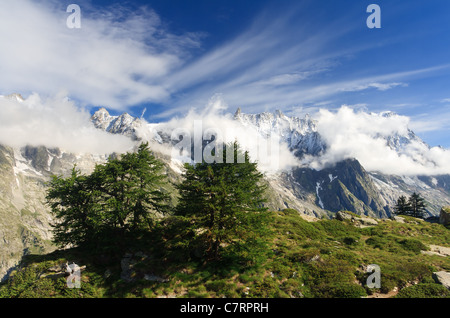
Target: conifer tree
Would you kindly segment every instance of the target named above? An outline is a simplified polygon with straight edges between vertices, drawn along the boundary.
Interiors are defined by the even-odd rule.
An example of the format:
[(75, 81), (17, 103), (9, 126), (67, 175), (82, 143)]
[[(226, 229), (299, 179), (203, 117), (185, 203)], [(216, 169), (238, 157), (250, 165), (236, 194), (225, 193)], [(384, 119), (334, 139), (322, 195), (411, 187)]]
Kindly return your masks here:
[(400, 196), (397, 201), (397, 203), (394, 208), (395, 213), (399, 215), (403, 215), (412, 216), (418, 218), (423, 218), (425, 212), (426, 206), (423, 198), (418, 194), (414, 192), (408, 199), (404, 196)]
[(52, 176), (46, 198), (49, 205), (56, 218), (57, 222), (53, 226), (54, 242), (61, 246), (76, 245), (93, 240), (99, 230), (99, 221), (97, 211), (98, 207), (97, 203), (95, 187), (91, 178), (81, 175), (79, 170), (74, 167), (69, 178), (64, 178), (57, 176)]
[[(206, 245), (206, 257), (211, 260), (217, 260), (221, 258), (221, 252), (224, 246), (229, 250), (233, 250), (238, 253), (250, 255), (251, 249), (260, 244), (265, 230), (268, 216), (267, 209), (262, 205), (265, 201), (263, 195), (266, 187), (261, 184), (263, 175), (258, 171), (256, 163), (250, 162), (248, 152), (243, 153), (236, 142), (223, 147), (222, 163), (217, 160), (212, 163), (203, 162), (192, 165), (186, 163), (183, 183), (178, 186), (180, 193), (180, 198), (176, 213), (187, 218)], [(232, 152), (231, 158), (235, 158), (232, 163), (226, 160), (230, 158), (230, 151)], [(243, 163), (238, 162), (239, 157), (244, 158)]]
[(47, 201), (58, 221), (54, 224), (55, 242), (61, 246), (72, 245), (87, 245), (91, 244), (111, 246), (118, 242), (125, 244), (124, 239), (150, 229), (153, 224), (153, 219), (157, 213), (164, 214), (169, 210), (169, 195), (163, 189), (166, 177), (162, 172), (163, 165), (150, 151), (147, 143), (142, 143), (136, 153), (127, 153), (118, 158), (109, 160), (105, 164), (97, 165), (92, 174), (84, 176), (74, 168), (70, 177), (53, 176), (47, 194)]
[(410, 208), (411, 212), (411, 216), (418, 218), (423, 218), (425, 213), (426, 206), (425, 205), (424, 199), (418, 194), (414, 192), (410, 197), (408, 201)]
[(397, 203), (394, 208), (394, 212), (398, 215), (409, 215), (411, 210), (411, 208), (407, 199), (404, 195), (403, 195), (398, 198)]

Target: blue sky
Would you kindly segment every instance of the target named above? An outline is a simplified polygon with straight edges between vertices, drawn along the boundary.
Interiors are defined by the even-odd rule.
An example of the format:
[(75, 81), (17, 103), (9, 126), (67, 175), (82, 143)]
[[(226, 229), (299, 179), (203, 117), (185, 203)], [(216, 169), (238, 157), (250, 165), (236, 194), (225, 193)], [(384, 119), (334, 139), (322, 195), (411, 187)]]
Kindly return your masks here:
[[(450, 2), (446, 0), (419, 1), (301, 0), (232, 0), (78, 1), (38, 1), (19, 0), (0, 4), (0, 33), (5, 47), (0, 54), (0, 94), (19, 92), (25, 95), (33, 93), (50, 96), (62, 91), (81, 106), (93, 111), (103, 105), (115, 115), (125, 111), (139, 117), (145, 109), (145, 118), (151, 122), (165, 121), (174, 116), (182, 116), (193, 108), (201, 110), (213, 96), (219, 95), (228, 106), (226, 111), (234, 112), (238, 106), (246, 113), (280, 110), (290, 115), (302, 116), (307, 113), (314, 114), (321, 108), (335, 110), (344, 105), (357, 109), (376, 112), (390, 110), (410, 118), (410, 127), (430, 145), (450, 146)], [(64, 12), (69, 3), (77, 3), (81, 9), (81, 29), (68, 29), (65, 22), (70, 13)], [(366, 24), (368, 4), (377, 3), (381, 9), (381, 29), (369, 29)]]

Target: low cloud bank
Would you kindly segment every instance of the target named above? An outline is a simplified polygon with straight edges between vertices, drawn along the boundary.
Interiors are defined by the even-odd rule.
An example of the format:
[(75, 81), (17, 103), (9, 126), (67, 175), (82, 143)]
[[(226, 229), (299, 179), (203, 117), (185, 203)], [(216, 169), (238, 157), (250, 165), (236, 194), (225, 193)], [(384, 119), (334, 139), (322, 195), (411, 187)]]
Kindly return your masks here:
[(356, 111), (346, 106), (342, 106), (337, 112), (321, 109), (317, 117), (318, 124), (317, 128), (319, 133), (327, 145), (327, 151), (319, 157), (308, 157), (304, 162), (314, 168), (319, 169), (349, 158), (357, 158), (367, 171), (377, 171), (388, 174), (405, 175), (434, 175), (450, 173), (450, 151), (439, 147), (430, 147), (408, 129), (410, 121), (409, 117), (388, 113), (369, 113), (361, 111)]
[[(272, 173), (298, 166), (308, 166), (315, 169), (322, 169), (349, 158), (356, 158), (369, 171), (400, 175), (429, 175), (450, 174), (450, 150), (439, 147), (430, 147), (408, 129), (410, 118), (387, 112), (378, 114), (355, 110), (347, 106), (343, 106), (335, 112), (321, 109), (316, 116), (317, 130), (326, 146), (326, 151), (319, 156), (307, 156), (301, 160), (295, 157), (278, 135), (273, 132), (269, 139), (251, 125), (244, 126), (225, 110), (229, 108), (220, 95), (215, 95), (202, 110), (191, 110), (185, 117), (173, 119), (164, 123), (142, 126), (143, 139), (153, 139), (156, 135), (155, 130), (162, 131), (176, 142), (175, 147), (161, 146), (157, 150), (181, 161), (189, 161), (192, 154), (198, 159), (205, 156), (205, 150), (195, 153), (201, 143), (210, 145), (206, 152), (213, 148), (212, 140), (216, 138), (223, 143), (230, 143), (237, 140), (243, 149), (248, 151), (251, 159), (257, 162), (260, 169), (266, 173)], [(95, 128), (91, 122), (89, 113), (76, 105), (62, 94), (44, 100), (36, 93), (25, 99), (15, 96), (0, 96), (0, 144), (16, 147), (21, 147), (25, 145), (55, 147), (74, 153), (109, 154), (113, 152), (122, 153), (132, 150), (135, 144), (131, 139), (122, 135), (111, 134)], [(194, 154), (190, 148), (191, 142), (194, 142)], [(178, 142), (180, 134), (184, 138)]]
[[(172, 150), (172, 158), (178, 159), (182, 161), (189, 161), (190, 155), (199, 155), (198, 151), (191, 154), (191, 149), (182, 149), (187, 150), (180, 154), (179, 149), (190, 144), (190, 140), (194, 142), (194, 148), (199, 145), (198, 138), (203, 139), (203, 143), (208, 143), (211, 147), (206, 149), (206, 152), (210, 151), (213, 144), (210, 142), (215, 138), (222, 143), (226, 144), (238, 141), (243, 150), (248, 151), (251, 160), (257, 162), (260, 170), (268, 174), (287, 169), (296, 166), (300, 164), (299, 160), (293, 155), (285, 144), (280, 142), (280, 136), (274, 134), (268, 138), (264, 136), (253, 127), (245, 127), (239, 122), (235, 120), (231, 114), (225, 114), (224, 112), (228, 107), (220, 95), (216, 95), (211, 99), (204, 109), (200, 111), (193, 109), (183, 118), (175, 118), (165, 123), (158, 126), (158, 128), (167, 134), (172, 136), (172, 140), (178, 140), (181, 134), (183, 138)], [(206, 155), (204, 151), (201, 155)]]
[(77, 107), (74, 103), (62, 95), (43, 100), (36, 93), (25, 99), (14, 96), (0, 96), (0, 144), (16, 147), (20, 147), (28, 145), (35, 146), (43, 145), (50, 148), (57, 147), (70, 152), (79, 153), (106, 154), (114, 152), (122, 153), (132, 149), (133, 143), (130, 139), (124, 136), (110, 134), (95, 128), (90, 121), (90, 114), (86, 111)]

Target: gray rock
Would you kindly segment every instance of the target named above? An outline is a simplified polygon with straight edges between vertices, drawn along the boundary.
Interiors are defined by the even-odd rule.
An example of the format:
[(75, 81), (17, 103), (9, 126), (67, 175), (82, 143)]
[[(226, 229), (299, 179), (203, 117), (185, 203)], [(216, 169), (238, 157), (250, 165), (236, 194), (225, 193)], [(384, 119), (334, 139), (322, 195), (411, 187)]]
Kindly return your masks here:
[(401, 223), (405, 223), (405, 219), (403, 217), (397, 216), (393, 216), (390, 218), (394, 221)]
[(131, 259), (131, 255), (126, 255), (121, 261), (121, 269), (122, 269), (120, 278), (126, 282), (132, 282), (135, 278), (135, 273), (133, 269), (136, 262)]
[(336, 219), (340, 221), (351, 220), (355, 218), (350, 214), (342, 211), (341, 211), (340, 211), (336, 213)]
[(450, 248), (436, 245), (431, 245), (429, 246), (430, 250), (428, 251), (421, 251), (422, 254), (432, 255), (436, 255), (444, 257), (446, 257), (450, 256)]
[(441, 284), (448, 289), (450, 289), (450, 272), (441, 271), (439, 272), (434, 272), (433, 274), (433, 278), (434, 278), (436, 282)]
[(145, 280), (150, 281), (163, 282), (167, 282), (170, 280), (162, 278), (161, 277), (150, 274), (145, 274), (144, 277)]
[(356, 221), (360, 222), (362, 225), (369, 226), (373, 226), (378, 225), (378, 222), (375, 220), (371, 218), (362, 217), (360, 218), (356, 218)]
[(356, 217), (349, 213), (342, 211), (340, 211), (336, 213), (336, 219), (340, 221), (350, 220), (352, 222), (358, 227), (363, 227), (379, 225), (377, 221), (371, 218), (367, 217)]
[(450, 207), (443, 207), (440, 212), (439, 221), (441, 224), (445, 225), (450, 224)]

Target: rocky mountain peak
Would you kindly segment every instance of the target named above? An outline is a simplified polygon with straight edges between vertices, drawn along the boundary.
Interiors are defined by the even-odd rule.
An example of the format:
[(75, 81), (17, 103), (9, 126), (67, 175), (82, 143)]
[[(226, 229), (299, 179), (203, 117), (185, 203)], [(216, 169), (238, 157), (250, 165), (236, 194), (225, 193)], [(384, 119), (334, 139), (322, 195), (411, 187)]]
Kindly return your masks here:
[(236, 119), (240, 118), (241, 114), (241, 109), (239, 106), (234, 115), (234, 119)]
[(17, 93), (14, 93), (10, 94), (4, 97), (10, 100), (21, 102), (23, 102), (25, 100), (22, 96), (21, 94)]

